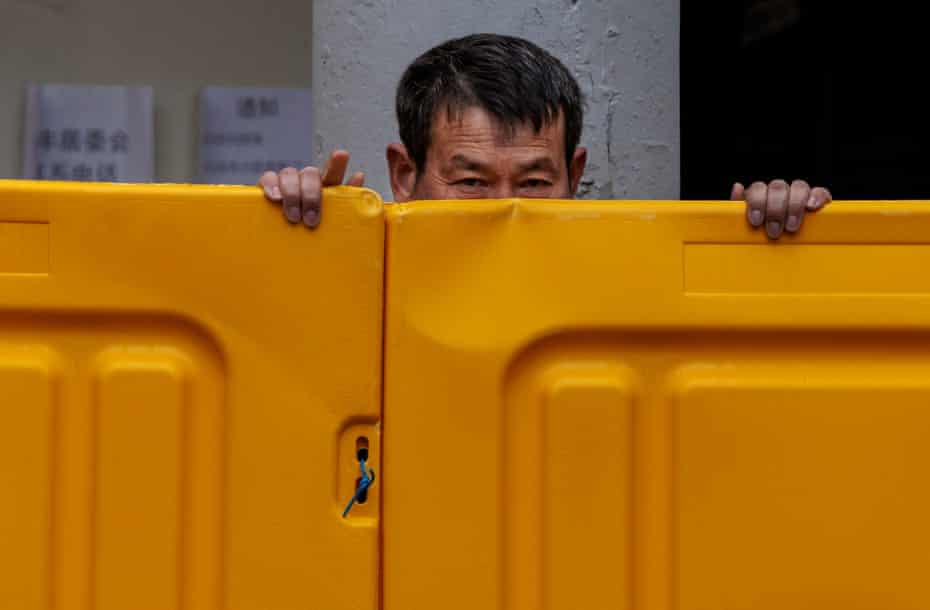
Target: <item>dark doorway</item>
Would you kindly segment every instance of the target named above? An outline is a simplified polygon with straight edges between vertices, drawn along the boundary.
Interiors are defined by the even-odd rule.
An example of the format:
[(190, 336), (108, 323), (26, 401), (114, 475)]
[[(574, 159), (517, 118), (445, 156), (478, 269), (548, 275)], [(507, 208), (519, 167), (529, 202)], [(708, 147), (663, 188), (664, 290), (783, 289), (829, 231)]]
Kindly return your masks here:
[(930, 34), (918, 2), (818, 2), (814, 0), (681, 0), (681, 79), (682, 199), (718, 199), (727, 197), (733, 181), (805, 178), (814, 185), (828, 186), (836, 199), (930, 199), (928, 94), (924, 90)]

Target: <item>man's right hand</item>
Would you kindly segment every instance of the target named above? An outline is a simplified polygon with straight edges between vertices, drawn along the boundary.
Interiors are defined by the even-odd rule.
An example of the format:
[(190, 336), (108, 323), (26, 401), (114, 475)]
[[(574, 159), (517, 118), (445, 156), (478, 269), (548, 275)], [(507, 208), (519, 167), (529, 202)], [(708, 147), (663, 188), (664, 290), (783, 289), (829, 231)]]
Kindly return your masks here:
[[(343, 150), (338, 150), (333, 152), (323, 171), (316, 167), (310, 166), (298, 171), (296, 168), (288, 167), (277, 173), (269, 171), (262, 175), (258, 183), (263, 188), (266, 198), (273, 202), (281, 204), (285, 218), (292, 223), (303, 222), (308, 228), (315, 228), (320, 224), (322, 209), (322, 187), (335, 186), (343, 184), (349, 160), (349, 153)], [(364, 172), (354, 172), (345, 184), (360, 187), (364, 185)]]

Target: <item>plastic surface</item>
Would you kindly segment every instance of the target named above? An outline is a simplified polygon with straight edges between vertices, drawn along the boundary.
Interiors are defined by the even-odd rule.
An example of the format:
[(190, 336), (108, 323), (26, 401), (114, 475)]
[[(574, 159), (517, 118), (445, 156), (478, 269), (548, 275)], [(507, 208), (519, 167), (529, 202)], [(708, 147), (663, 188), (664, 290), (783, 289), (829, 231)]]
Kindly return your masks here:
[(930, 203), (838, 203), (806, 221), (802, 236), (772, 244), (746, 226), (739, 203), (472, 201), (389, 205), (385, 356), (384, 597), (385, 610), (470, 609), (531, 610), (693, 610), (814, 608), (899, 610), (930, 607), (930, 486), (930, 274)]
[(355, 485), (357, 437), (369, 438), (371, 466), (380, 472), (381, 324), (384, 228), (381, 201), (370, 191), (346, 188), (329, 191), (324, 225), (311, 236), (306, 228), (289, 226), (255, 188), (54, 184), (0, 181), (0, 527), (0, 608), (15, 610), (255, 610), (373, 608), (378, 606), (378, 484), (344, 521), (340, 514)]

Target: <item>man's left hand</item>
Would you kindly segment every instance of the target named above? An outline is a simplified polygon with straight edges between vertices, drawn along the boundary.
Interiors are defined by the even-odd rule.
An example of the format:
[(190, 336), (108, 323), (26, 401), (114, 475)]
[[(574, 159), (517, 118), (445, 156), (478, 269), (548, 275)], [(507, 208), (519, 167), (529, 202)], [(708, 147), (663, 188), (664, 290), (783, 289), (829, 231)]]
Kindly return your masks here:
[(800, 228), (806, 213), (818, 211), (832, 200), (831, 194), (826, 188), (820, 187), (811, 188), (804, 180), (795, 180), (789, 185), (786, 181), (778, 179), (768, 183), (758, 181), (751, 184), (747, 190), (741, 183), (735, 183), (731, 191), (731, 200), (745, 200), (747, 205), (746, 212), (749, 223), (756, 228), (764, 226), (769, 239), (778, 239), (784, 231), (796, 233)]

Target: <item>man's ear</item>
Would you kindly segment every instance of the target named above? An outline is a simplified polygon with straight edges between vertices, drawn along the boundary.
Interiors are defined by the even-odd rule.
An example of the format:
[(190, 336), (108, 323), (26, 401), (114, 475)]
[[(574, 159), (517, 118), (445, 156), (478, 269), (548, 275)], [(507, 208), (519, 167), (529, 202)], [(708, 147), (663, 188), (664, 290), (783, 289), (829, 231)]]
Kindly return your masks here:
[(574, 152), (573, 157), (569, 165), (569, 175), (571, 194), (573, 197), (576, 193), (585, 169), (587, 156), (587, 150), (583, 147), (577, 147)]
[(404, 145), (400, 143), (393, 143), (388, 145), (386, 153), (391, 185), (395, 202), (403, 202), (411, 200), (416, 185), (417, 173), (416, 166), (410, 158)]

